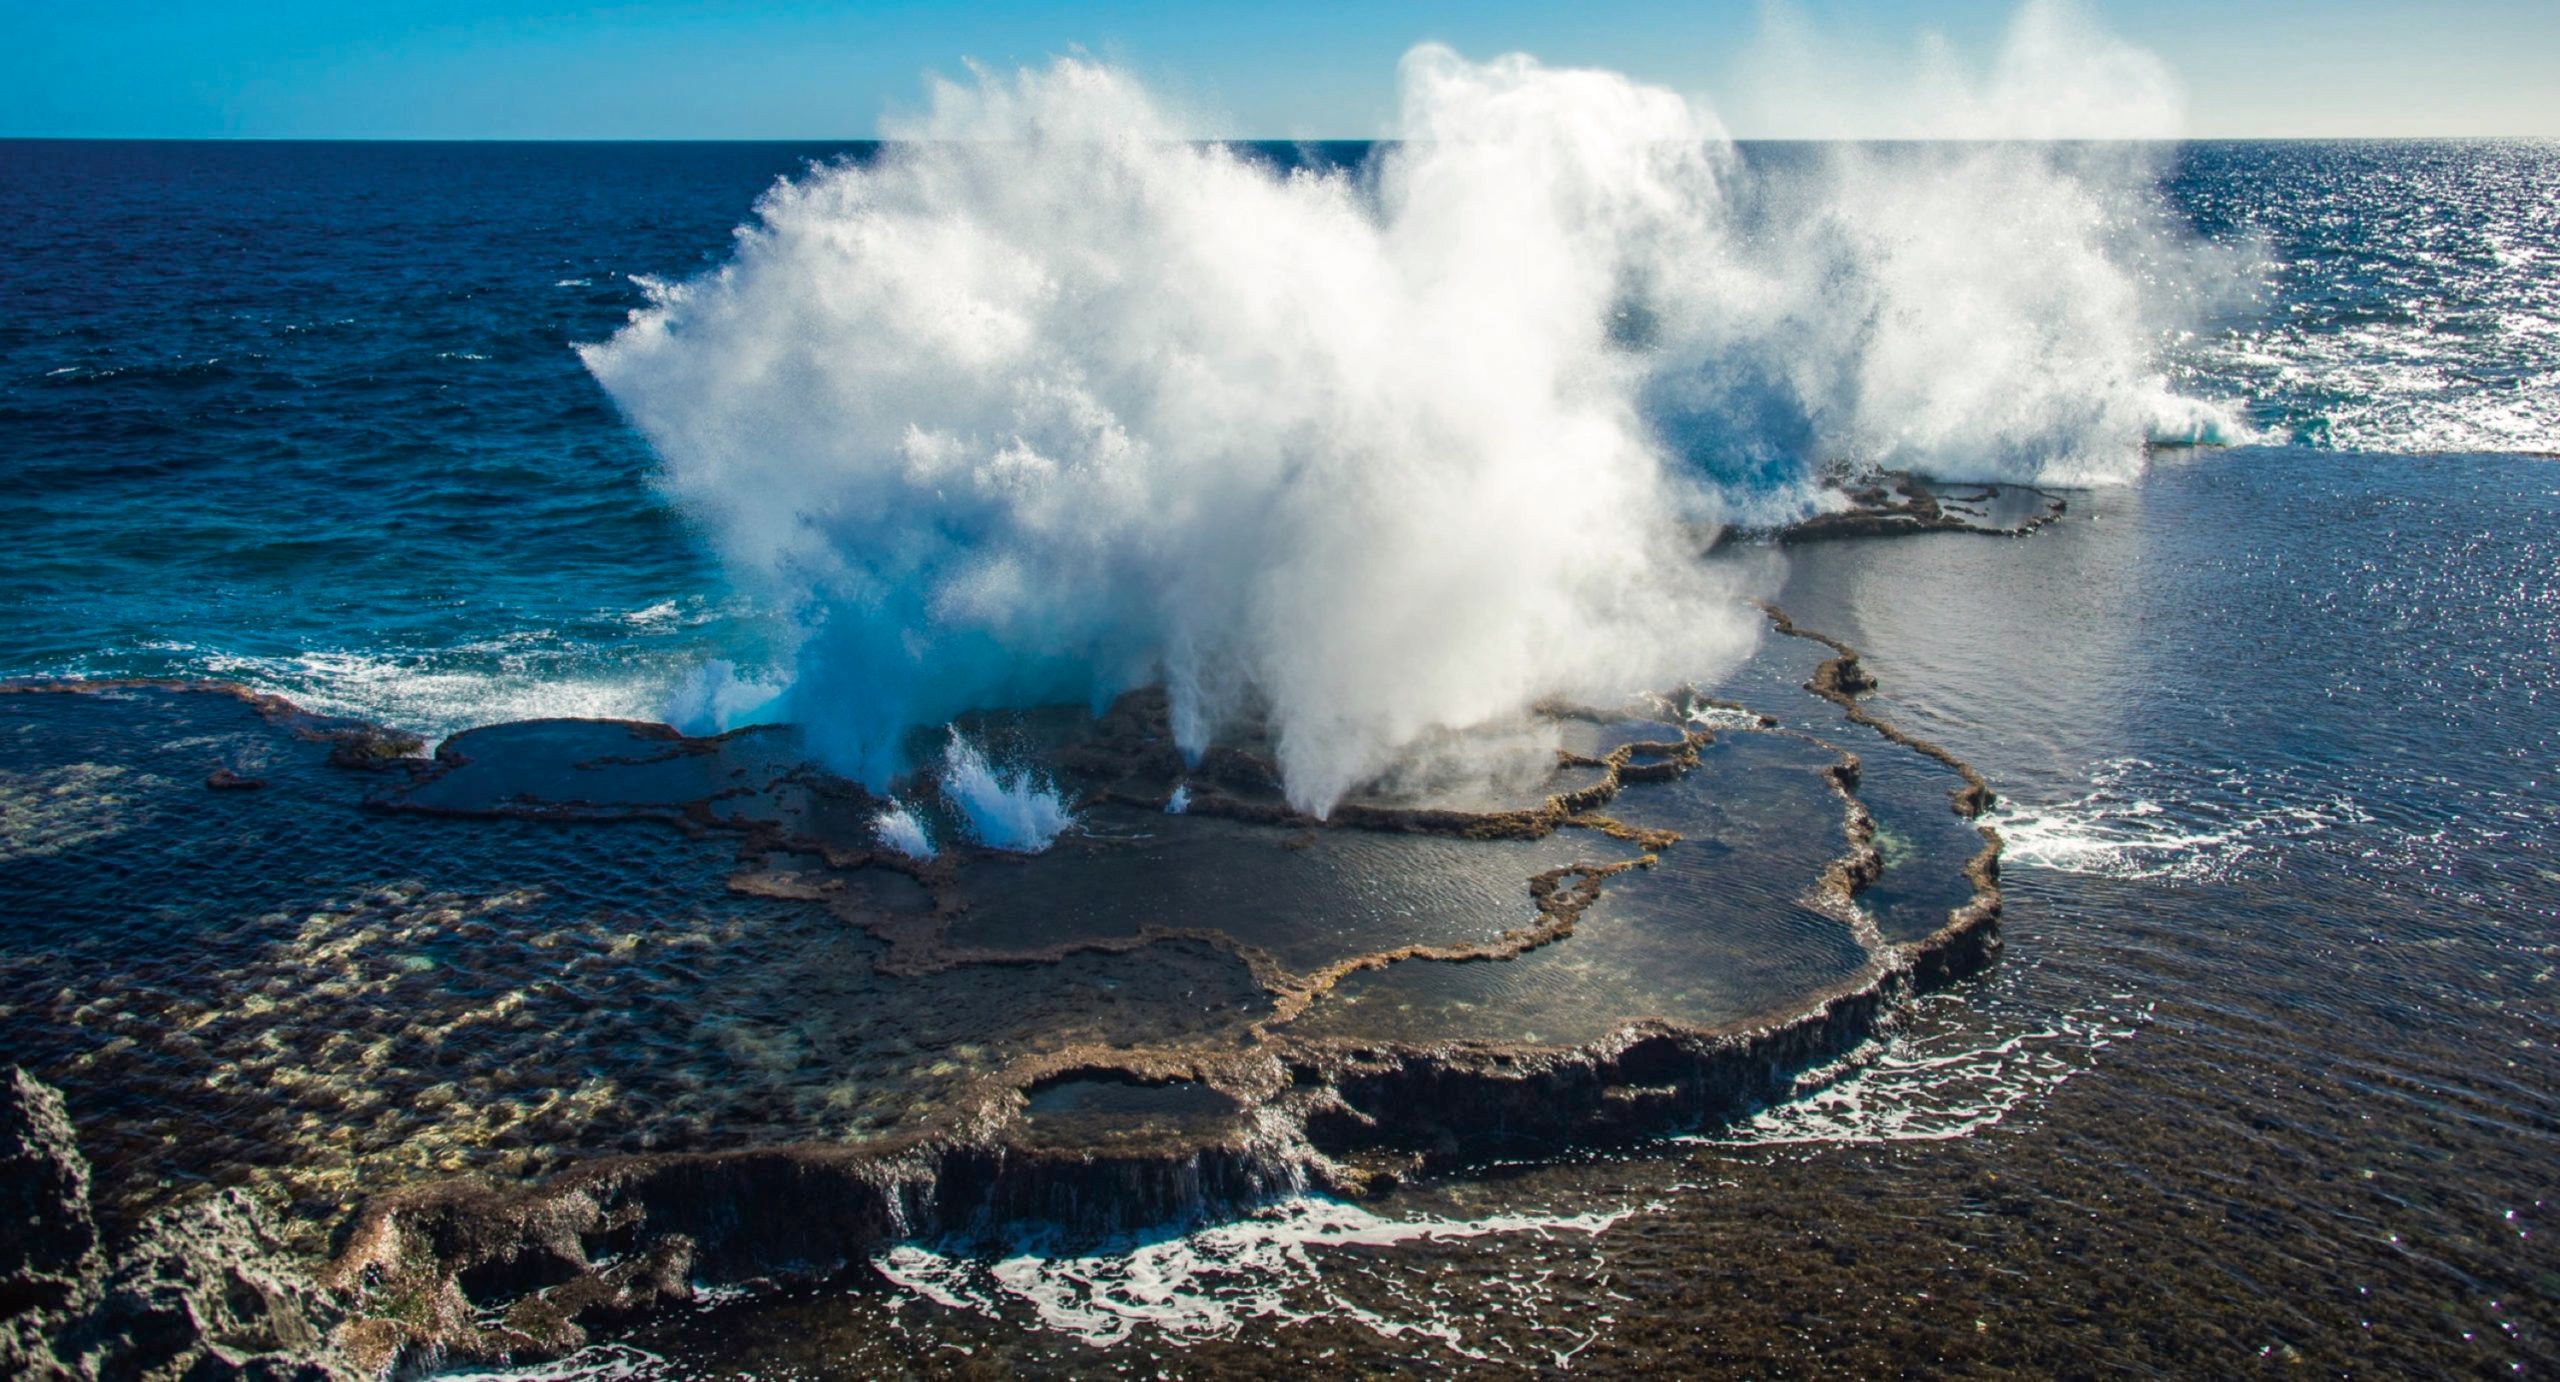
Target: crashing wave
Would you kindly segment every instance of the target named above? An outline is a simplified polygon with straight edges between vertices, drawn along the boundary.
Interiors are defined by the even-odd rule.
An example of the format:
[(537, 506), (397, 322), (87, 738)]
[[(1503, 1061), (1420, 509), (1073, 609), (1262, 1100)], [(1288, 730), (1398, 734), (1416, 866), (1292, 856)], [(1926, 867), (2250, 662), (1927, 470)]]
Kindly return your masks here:
[[(1699, 567), (1702, 528), (1808, 511), (1821, 478), (1841, 467), (1898, 466), (1950, 478), (2094, 484), (2132, 476), (2153, 438), (2215, 436), (2226, 424), (2171, 391), (2153, 360), (2155, 292), (2178, 260), (2139, 154), (2011, 143), (1840, 149), (1760, 167), (1700, 104), (1615, 74), (1420, 47), (1402, 62), (1401, 136), (1358, 168), (1284, 168), (1249, 150), (1193, 142), (1126, 73), (1080, 60), (934, 87), (926, 115), (894, 124), (875, 159), (822, 166), (770, 190), (727, 266), (689, 282), (652, 284), (652, 304), (584, 359), (664, 460), (664, 486), (704, 523), (736, 578), (795, 626), (791, 684), (755, 714), (800, 720), (819, 755), (879, 788), (905, 769), (907, 733), (975, 708), (1086, 701), (1161, 682), (1187, 754), (1246, 721), (1269, 732), (1290, 802), (1320, 815), (1427, 737), (1500, 719), (1544, 698), (1603, 703), (1630, 689), (1717, 675), (1755, 641), (1733, 572)], [(1992, 79), (2045, 90), (2059, 31), (2036, 19)], [(704, 694), (692, 704), (715, 717), (751, 699)]]

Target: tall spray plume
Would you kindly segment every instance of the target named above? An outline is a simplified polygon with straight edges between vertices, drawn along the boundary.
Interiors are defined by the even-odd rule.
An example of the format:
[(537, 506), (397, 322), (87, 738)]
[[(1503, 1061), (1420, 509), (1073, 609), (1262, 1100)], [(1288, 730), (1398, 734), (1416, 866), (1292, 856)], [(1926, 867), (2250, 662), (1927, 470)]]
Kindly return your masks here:
[[(1401, 138), (1356, 170), (1283, 170), (1249, 151), (1195, 143), (1126, 74), (1081, 60), (932, 87), (930, 104), (868, 162), (824, 165), (769, 192), (727, 266), (691, 282), (651, 284), (652, 304), (584, 359), (664, 460), (663, 485), (709, 532), (736, 579), (792, 622), (798, 647), (776, 700), (749, 713), (800, 721), (821, 756), (879, 786), (901, 771), (909, 732), (975, 708), (1085, 701), (1161, 681), (1187, 752), (1248, 717), (1268, 727), (1291, 802), (1321, 814), (1424, 738), (1508, 718), (1544, 697), (1597, 700), (1719, 673), (1757, 636), (1731, 573), (1695, 556), (1717, 522), (1802, 513), (1826, 468), (1903, 464), (1968, 478), (2104, 480), (2131, 474), (2149, 432), (2210, 429), (2152, 370), (2139, 261), (2160, 240), (2126, 189), (2071, 158), (2021, 146), (1914, 155), (1840, 153), (1759, 170), (1696, 102), (1604, 72), (1549, 69), (1522, 55), (1480, 64), (1425, 46), (1402, 62)], [(748, 700), (728, 677), (698, 700), (734, 718)]]

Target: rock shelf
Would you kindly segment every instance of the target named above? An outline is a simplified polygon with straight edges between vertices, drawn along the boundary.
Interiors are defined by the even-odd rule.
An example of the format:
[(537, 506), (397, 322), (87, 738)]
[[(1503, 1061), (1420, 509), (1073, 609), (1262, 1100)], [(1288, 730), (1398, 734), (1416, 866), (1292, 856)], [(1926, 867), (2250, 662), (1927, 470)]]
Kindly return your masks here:
[[(901, 1239), (1043, 1220), (1093, 1232), (1200, 1217), (1304, 1189), (1361, 1197), (1484, 1160), (1636, 1140), (1735, 1116), (1785, 1094), (1794, 1073), (1881, 1035), (1904, 1002), (1998, 956), (1997, 835), (1975, 827), (1976, 848), (1882, 850), (1858, 751), (1693, 690), (1617, 708), (1543, 707), (1526, 728), (1555, 745), (1545, 774), (1462, 790), (1378, 789), (1318, 820), (1289, 810), (1258, 744), (1229, 743), (1186, 765), (1155, 693), (1129, 695), (1098, 717), (1053, 710), (969, 724), (1052, 773), (1083, 823), (1037, 858), (959, 846), (922, 861), (880, 847), (869, 824), (883, 800), (806, 762), (787, 728), (689, 739), (657, 724), (547, 720), (470, 730), (437, 748), (227, 686), (47, 682), (0, 687), (0, 854), (11, 863), (0, 1029), (38, 1075), (62, 1087), (99, 1180), (97, 1217), (119, 1260), (217, 1188), (312, 1284), (294, 1318), (327, 1321), (332, 1358), (366, 1372), (419, 1360), (535, 1359), (575, 1348), (597, 1324), (686, 1298), (698, 1283), (837, 1270)], [(1962, 761), (1867, 711), (1858, 654), (1770, 609), (1772, 628), (1830, 650), (1807, 685), (1863, 743), (1946, 777), (1953, 816), (1970, 823), (1991, 789)], [(1860, 897), (1897, 872), (1934, 879), (1943, 912), (1888, 934)], [(900, 797), (935, 810), (929, 778)]]

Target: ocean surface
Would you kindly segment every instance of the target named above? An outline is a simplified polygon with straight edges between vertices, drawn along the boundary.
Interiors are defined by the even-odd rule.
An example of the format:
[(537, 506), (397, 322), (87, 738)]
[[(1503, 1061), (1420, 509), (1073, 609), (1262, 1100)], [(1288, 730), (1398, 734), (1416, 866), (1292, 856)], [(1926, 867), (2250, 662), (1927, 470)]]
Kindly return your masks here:
[[(1895, 1042), (1808, 1080), (1803, 1099), (1695, 1143), (1420, 1188), (1381, 1209), (1295, 1201), (1242, 1224), (1106, 1244), (1033, 1242), (1000, 1261), (921, 1243), (852, 1284), (725, 1298), (579, 1354), (573, 1371), (678, 1375), (1312, 1366), (1659, 1367), (1776, 1375), (1832, 1370), (2230, 1371), (2268, 1361), (2358, 1372), (2528, 1375), (2560, 1367), (2560, 852), (2560, 145), (2525, 143), (2200, 143), (2159, 151), (2158, 191), (2173, 214), (2242, 269), (2163, 350), (2175, 387), (2242, 420), (2245, 445), (2161, 450), (2133, 484), (2072, 493), (2066, 520), (2027, 540), (1953, 534), (1792, 549), (1777, 597), (1798, 619), (1863, 647), (1885, 711), (1979, 766), (2000, 793), (2009, 954), (1990, 974), (1925, 1002)], [(654, 455), (572, 349), (612, 337), (659, 282), (715, 269), (757, 195), (818, 159), (874, 156), (866, 146), (193, 144), (0, 142), (0, 677), (214, 677), (435, 737), (498, 721), (553, 715), (655, 717), (706, 660), (769, 663), (776, 632), (658, 480)], [(1278, 163), (1357, 164), (1363, 146), (1260, 149)], [(1781, 167), (1801, 149), (1744, 146), (1743, 157)]]
[[(653, 457), (571, 349), (609, 338), (645, 300), (640, 279), (683, 279), (717, 267), (758, 195), (817, 160), (871, 157), (869, 146), (204, 144), (0, 142), (0, 533), (15, 561), (14, 597), (0, 614), (0, 675), (223, 677), (431, 734), (536, 714), (660, 715), (672, 689), (707, 656), (755, 663), (766, 635), (725, 586), (717, 561), (653, 484)], [(2560, 449), (2560, 150), (2545, 144), (2282, 143), (2184, 145), (2164, 164), (2162, 192), (2207, 238), (2263, 254), (2264, 277), (2221, 300), (2174, 351), (2174, 380), (2191, 395), (2233, 402), (2264, 441), (2332, 452), (2343, 468), (2386, 454)], [(1357, 163), (1364, 145), (1263, 149), (1281, 162)], [(1781, 165), (1803, 150), (1774, 145), (1744, 154)]]

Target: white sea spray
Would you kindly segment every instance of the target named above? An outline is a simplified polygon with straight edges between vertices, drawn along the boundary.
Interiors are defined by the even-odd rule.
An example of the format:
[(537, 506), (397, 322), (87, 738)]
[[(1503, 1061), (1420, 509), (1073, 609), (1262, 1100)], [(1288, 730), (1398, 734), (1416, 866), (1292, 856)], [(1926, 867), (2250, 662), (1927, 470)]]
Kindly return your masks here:
[(913, 859), (924, 861), (933, 859), (937, 852), (921, 818), (909, 803), (893, 800), (873, 816), (874, 833), (883, 847)]
[(1046, 849), (1059, 835), (1077, 824), (1074, 815), (1056, 786), (1029, 767), (1002, 768), (992, 764), (984, 752), (955, 727), (947, 731), (940, 782), (944, 798), (958, 810), (971, 838), (984, 846), (1020, 853), (1035, 853)]
[[(821, 758), (881, 789), (906, 768), (907, 732), (978, 708), (1087, 702), (1161, 682), (1185, 753), (1248, 719), (1267, 727), (1291, 804), (1321, 814), (1427, 739), (1510, 719), (1541, 698), (1590, 701), (1720, 673), (1757, 638), (1738, 572), (1696, 559), (1715, 524), (1803, 513), (1828, 468), (1904, 465), (1951, 477), (2092, 483), (2129, 478), (2155, 435), (2207, 440), (2228, 430), (2205, 408), (2174, 396), (2152, 364), (2145, 284), (2166, 243), (2122, 159), (2020, 144), (1833, 153), (1781, 171), (1748, 166), (1705, 105), (1610, 72), (1549, 68), (1522, 54), (1480, 63), (1428, 44), (1403, 59), (1399, 141), (1356, 170), (1284, 171), (1249, 150), (1197, 143), (1127, 74), (1081, 59), (943, 83), (872, 161), (824, 165), (771, 189), (724, 268), (652, 288), (653, 303), (585, 360), (663, 458), (663, 483), (713, 538), (733, 577), (791, 624), (788, 686), (753, 708), (708, 686), (686, 708), (708, 718), (793, 718)], [(1980, 100), (1994, 114), (2037, 104), (2075, 31), (2031, 6)], [(2101, 47), (2115, 102), (2150, 101), (2142, 66)]]

